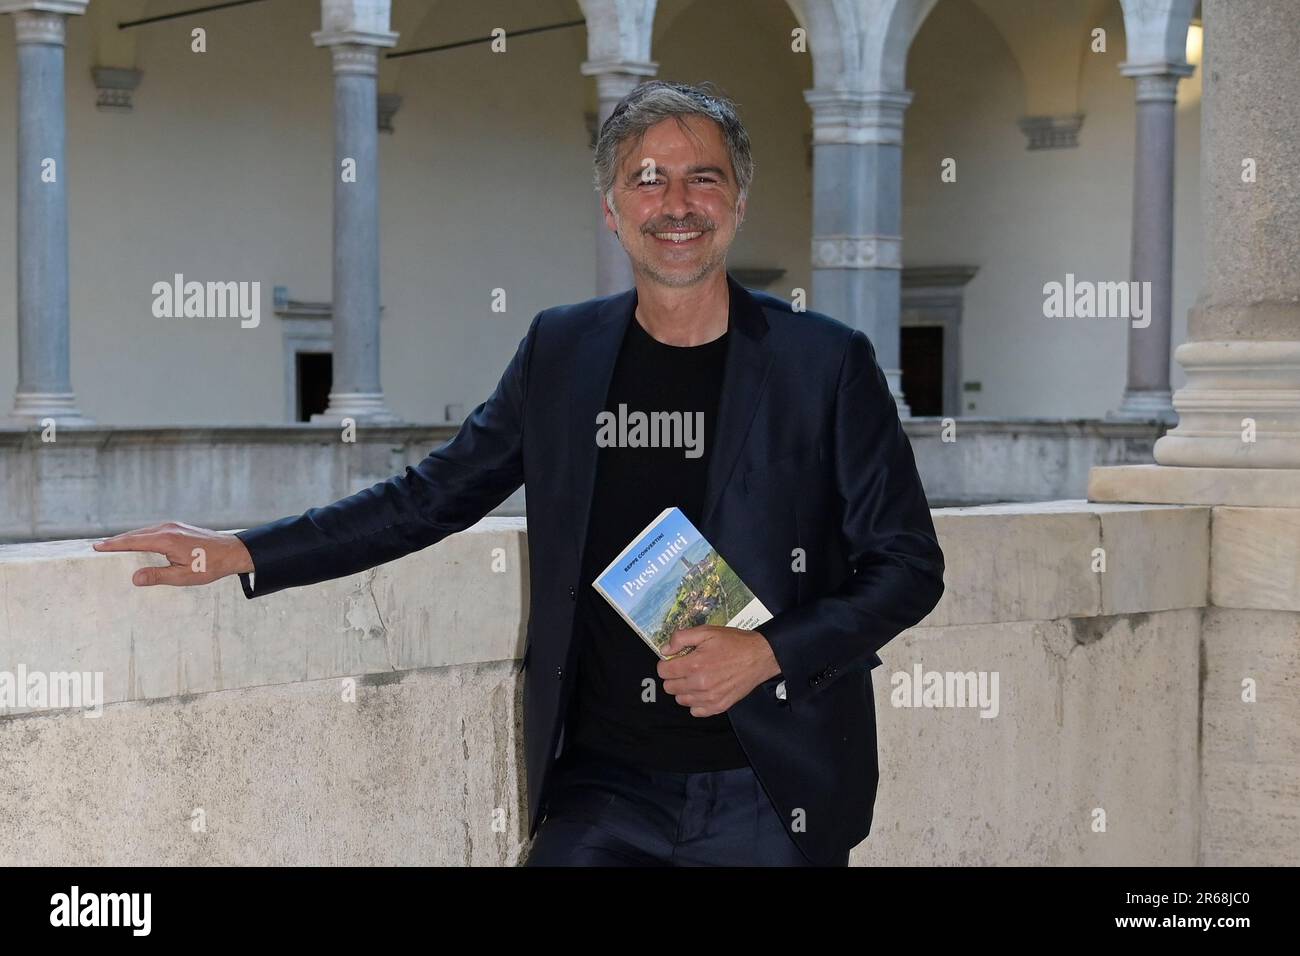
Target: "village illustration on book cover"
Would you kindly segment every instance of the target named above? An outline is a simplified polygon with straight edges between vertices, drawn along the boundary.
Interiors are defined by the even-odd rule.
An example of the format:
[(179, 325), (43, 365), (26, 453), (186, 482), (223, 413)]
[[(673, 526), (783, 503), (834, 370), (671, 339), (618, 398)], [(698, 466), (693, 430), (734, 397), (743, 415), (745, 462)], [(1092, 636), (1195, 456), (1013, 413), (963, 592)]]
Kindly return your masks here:
[(661, 660), (688, 654), (692, 647), (666, 658), (662, 650), (676, 630), (707, 624), (752, 629), (772, 618), (771, 614), (677, 507), (666, 508), (593, 582), (594, 586)]

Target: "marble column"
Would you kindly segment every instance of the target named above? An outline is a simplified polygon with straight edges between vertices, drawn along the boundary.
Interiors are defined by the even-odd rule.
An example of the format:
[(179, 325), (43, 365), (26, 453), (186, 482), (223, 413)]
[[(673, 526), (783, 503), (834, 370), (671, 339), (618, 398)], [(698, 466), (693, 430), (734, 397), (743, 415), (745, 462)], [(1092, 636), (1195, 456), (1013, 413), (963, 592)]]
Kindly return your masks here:
[(868, 334), (895, 399), (901, 417), (911, 415), (901, 391), (900, 346), (901, 289), (902, 145), (903, 115), (913, 95), (905, 91), (850, 91), (814, 89), (804, 92), (813, 113), (813, 170), (812, 307)]
[(1300, 127), (1300, 75), (1295, 54), (1300, 50), (1300, 19), (1291, 0), (1259, 0), (1250, 4), (1204, 0), (1205, 47), (1202, 128), (1202, 191), (1205, 272), (1201, 296), (1189, 314), (1189, 339), (1174, 354), (1187, 373), (1187, 384), (1173, 396), (1180, 424), (1157, 442), (1153, 453), (1158, 464), (1226, 469), (1272, 469), (1275, 484), (1300, 490), (1300, 393), (1300, 165), (1296, 161), (1295, 138)]
[(1157, 420), (1172, 424), (1176, 421), (1170, 390), (1170, 356), (1172, 325), (1174, 206), (1175, 110), (1177, 84), (1182, 77), (1192, 74), (1194, 68), (1186, 63), (1126, 64), (1120, 71), (1136, 80), (1136, 126), (1131, 258), (1131, 281), (1150, 284), (1149, 324), (1138, 329), (1129, 322), (1127, 384), (1120, 408), (1107, 416), (1112, 419)]
[[(583, 75), (594, 76), (596, 81), (598, 106), (597, 119), (597, 134), (616, 106), (636, 85), (657, 72), (657, 64), (650, 62), (631, 62), (623, 61), (616, 63), (588, 61), (581, 65)], [(596, 272), (596, 296), (603, 296), (622, 292), (634, 286), (634, 276), (630, 261), (618, 238), (607, 228), (602, 209), (598, 203), (597, 212)]]
[(13, 14), (17, 49), (18, 98), (17, 121), (17, 335), (19, 372), (12, 418), (21, 422), (38, 422), (49, 417), (62, 424), (91, 424), (78, 410), (70, 374), (69, 272), (64, 63), (67, 16), (83, 14), (88, 0), (38, 0), (34, 2), (0, 3), (0, 13)]
[[(332, 386), (326, 411), (313, 417), (313, 421), (337, 421), (345, 417), (373, 423), (392, 423), (398, 419), (386, 406), (381, 384), (380, 365), (379, 222), (377, 79), (380, 48), (394, 46), (398, 34), (386, 31), (324, 30), (313, 33), (314, 44), (331, 49), (334, 81), (333, 342)], [(355, 161), (355, 182), (345, 178), (342, 173), (345, 160)]]

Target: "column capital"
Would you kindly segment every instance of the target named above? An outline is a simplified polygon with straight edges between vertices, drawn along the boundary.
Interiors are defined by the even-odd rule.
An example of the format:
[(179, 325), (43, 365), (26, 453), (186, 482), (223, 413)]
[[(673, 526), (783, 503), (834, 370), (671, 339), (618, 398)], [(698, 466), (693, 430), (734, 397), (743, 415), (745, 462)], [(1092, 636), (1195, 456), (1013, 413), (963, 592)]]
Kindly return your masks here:
[(12, 14), (28, 12), (50, 13), (64, 15), (83, 15), (90, 0), (0, 0), (0, 14)]
[(128, 67), (94, 66), (91, 71), (97, 94), (96, 108), (103, 111), (131, 112), (133, 108), (132, 94), (139, 85), (142, 75), (140, 70)]
[(314, 45), (331, 49), (334, 74), (354, 74), (374, 76), (378, 74), (380, 48), (395, 46), (399, 33), (388, 31), (346, 29), (317, 30), (311, 34)]
[(27, 44), (41, 44), (64, 45), (66, 38), (66, 16), (84, 14), (89, 0), (0, 0), (0, 14), (14, 14), (16, 42), (20, 45)]
[(352, 74), (375, 77), (378, 73), (379, 63), (379, 47), (355, 44), (330, 45), (334, 75)]
[(1136, 98), (1138, 102), (1175, 102), (1179, 80), (1194, 73), (1195, 67), (1185, 62), (1154, 61), (1121, 64), (1120, 69), (1121, 74), (1136, 79)]
[(659, 63), (654, 61), (611, 58), (584, 61), (579, 68), (582, 75), (599, 77), (606, 74), (621, 74), (636, 77), (652, 77), (658, 74)]
[(1026, 137), (1028, 150), (1074, 148), (1078, 147), (1078, 137), (1085, 118), (1084, 114), (1076, 113), (1059, 116), (1027, 116), (1019, 118), (1017, 125)]
[(1134, 77), (1136, 82), (1135, 93), (1135, 102), (1140, 103), (1152, 102), (1165, 103), (1175, 103), (1177, 98), (1177, 87), (1180, 77), (1167, 74), (1140, 74)]
[(620, 100), (645, 79), (657, 75), (658, 63), (647, 61), (613, 60), (585, 61), (580, 68), (582, 75), (595, 77), (598, 99), (616, 102)]
[(350, 29), (322, 29), (311, 33), (313, 44), (319, 47), (329, 47), (342, 45), (371, 47), (375, 48), (395, 46), (399, 36), (397, 32), (389, 31)]
[(813, 112), (813, 145), (878, 143), (902, 145), (903, 114), (914, 96), (910, 91), (870, 91), (815, 88), (805, 91), (804, 97)]
[(1139, 61), (1127, 61), (1119, 65), (1120, 73), (1127, 76), (1167, 74), (1182, 77), (1191, 75), (1195, 70), (1195, 66), (1183, 60), (1141, 60)]
[(66, 13), (42, 9), (28, 8), (0, 11), (12, 13), (14, 20), (16, 44), (21, 45), (43, 45), (64, 46), (66, 41)]

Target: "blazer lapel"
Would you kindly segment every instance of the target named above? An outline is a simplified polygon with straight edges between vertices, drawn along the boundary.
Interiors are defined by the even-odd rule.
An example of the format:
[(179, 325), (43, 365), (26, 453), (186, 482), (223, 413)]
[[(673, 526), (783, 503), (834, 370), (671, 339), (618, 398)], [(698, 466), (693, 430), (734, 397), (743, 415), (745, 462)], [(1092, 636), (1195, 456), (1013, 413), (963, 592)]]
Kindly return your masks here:
[(632, 289), (606, 300), (591, 325), (577, 340), (573, 354), (574, 383), (571, 390), (568, 420), (568, 459), (573, 477), (577, 520), (573, 524), (576, 552), (580, 560), (585, 545), (596, 476), (597, 450), (595, 441), (597, 416), (604, 408), (620, 346), (635, 310), (636, 292)]
[(731, 330), (725, 359), (721, 398), (712, 440), (701, 525), (706, 525), (732, 475), (741, 452), (746, 444), (759, 401), (765, 388), (773, 356), (763, 341), (768, 327), (761, 308), (745, 289), (728, 274), (731, 302)]

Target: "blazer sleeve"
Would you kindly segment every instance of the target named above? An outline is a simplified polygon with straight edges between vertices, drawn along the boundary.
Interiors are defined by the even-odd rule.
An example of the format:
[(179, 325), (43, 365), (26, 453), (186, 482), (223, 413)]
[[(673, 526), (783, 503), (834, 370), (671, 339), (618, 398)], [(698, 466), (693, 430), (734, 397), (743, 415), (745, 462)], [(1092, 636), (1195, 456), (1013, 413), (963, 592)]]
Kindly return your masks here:
[(848, 550), (849, 574), (833, 592), (780, 613), (756, 629), (768, 640), (784, 676), (789, 704), (794, 710), (830, 685), (836, 677), (863, 667), (891, 638), (925, 618), (943, 594), (944, 561), (910, 445), (868, 336), (854, 329), (841, 367), (833, 417), (836, 485), (844, 503), (842, 537)]
[(541, 313), (537, 314), (490, 397), (473, 410), (454, 437), (428, 454), (417, 466), (407, 466), (405, 472), (326, 506), (235, 533), (249, 549), (255, 572), (239, 576), (246, 597), (251, 598), (352, 574), (418, 551), (476, 523), (523, 484), (522, 430), (529, 366)]

